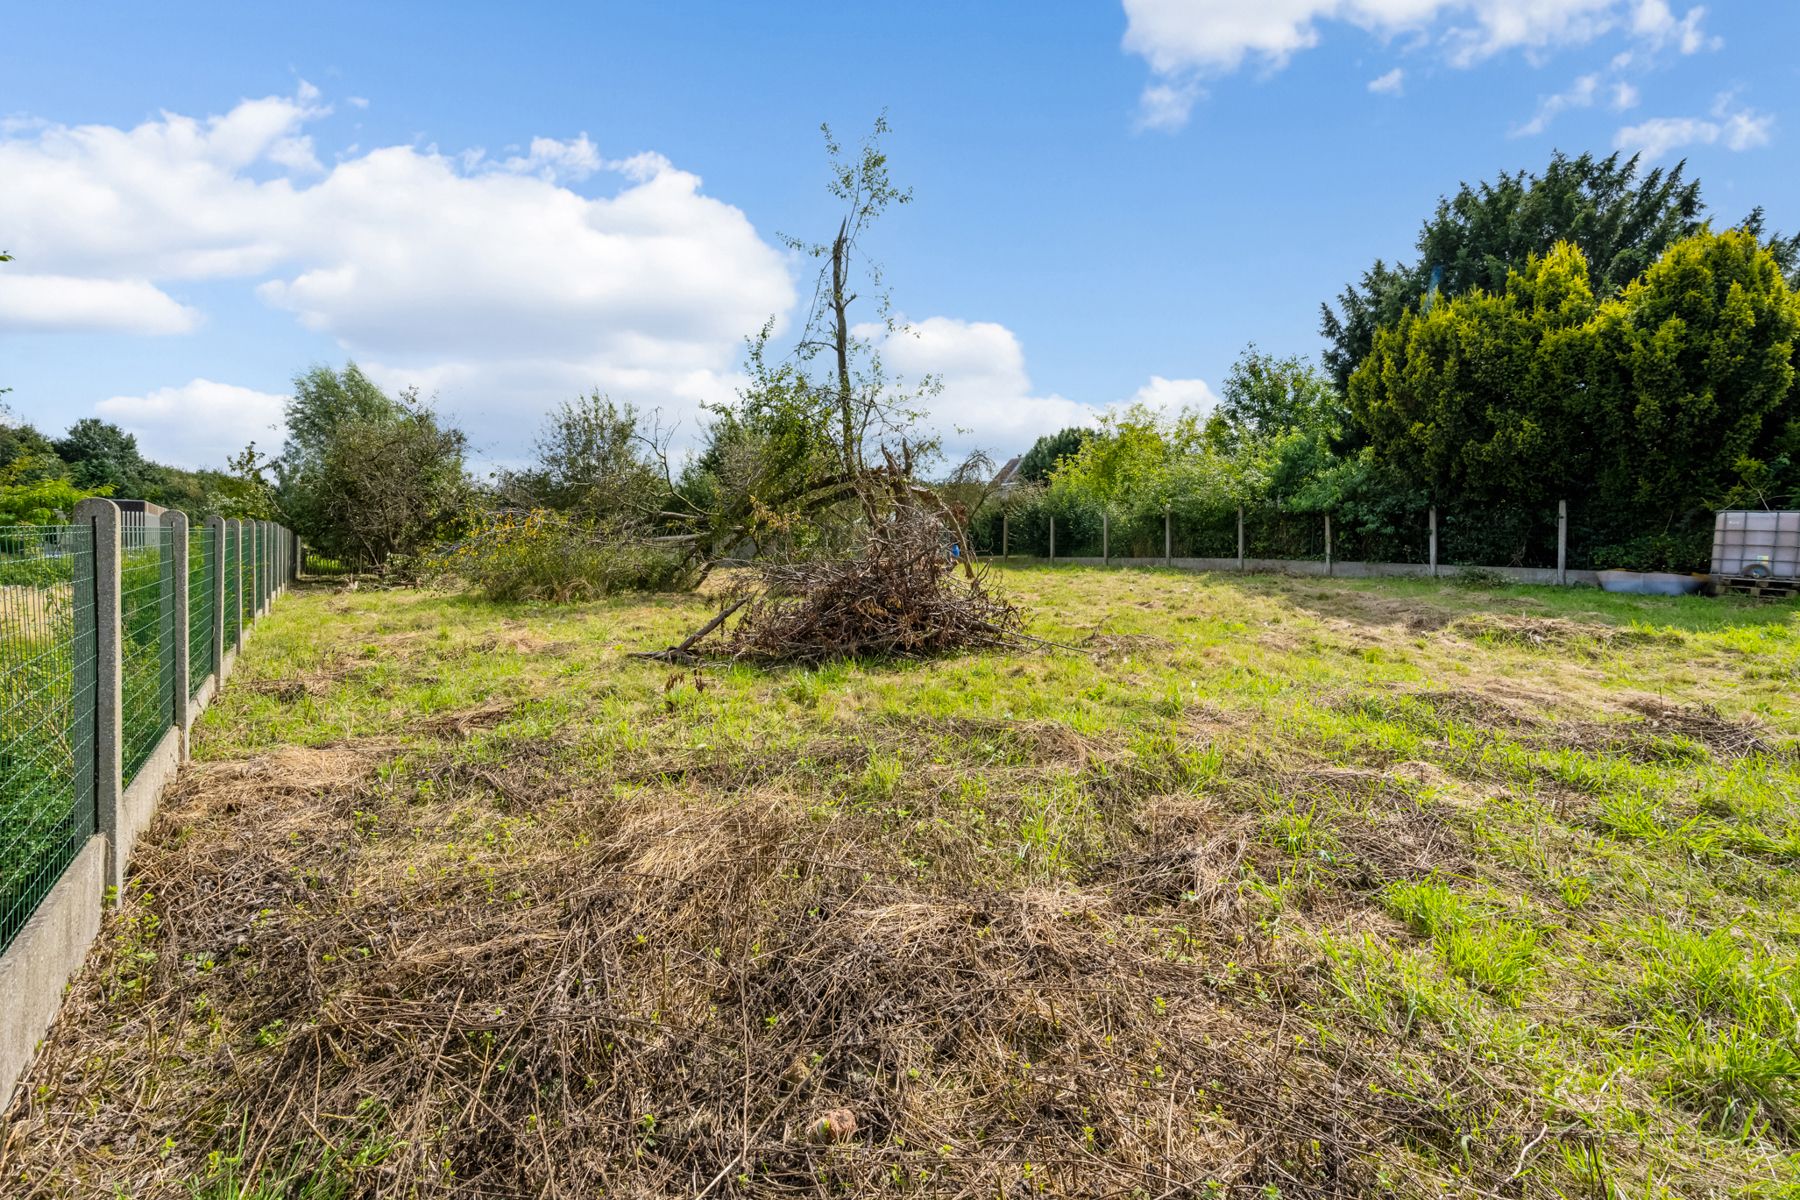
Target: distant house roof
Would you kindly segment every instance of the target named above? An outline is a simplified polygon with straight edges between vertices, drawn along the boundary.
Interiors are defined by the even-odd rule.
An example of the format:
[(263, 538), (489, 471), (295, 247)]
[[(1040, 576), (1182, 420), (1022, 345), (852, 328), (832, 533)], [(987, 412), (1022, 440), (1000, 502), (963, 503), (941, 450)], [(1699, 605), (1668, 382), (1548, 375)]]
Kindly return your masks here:
[(1015, 455), (1000, 468), (993, 480), (993, 486), (998, 489), (1004, 489), (1015, 485), (1020, 481), (1017, 477), (1017, 472), (1023, 456)]

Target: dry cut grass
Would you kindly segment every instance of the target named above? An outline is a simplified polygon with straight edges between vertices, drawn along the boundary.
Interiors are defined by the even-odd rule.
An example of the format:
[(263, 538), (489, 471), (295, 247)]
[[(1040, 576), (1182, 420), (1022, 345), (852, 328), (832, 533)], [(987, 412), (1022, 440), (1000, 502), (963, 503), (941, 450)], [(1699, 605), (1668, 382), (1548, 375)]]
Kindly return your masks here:
[(531, 612), (408, 594), (300, 595), (268, 621), (140, 854), (131, 887), (5, 1128), (0, 1177), (18, 1195), (245, 1196), (975, 1196), (1774, 1195), (1798, 1184), (1794, 1055), (1796, 627), (1780, 610), (1671, 604), (1584, 612), (1593, 596), (1020, 570), (1005, 579), (1044, 636), (1085, 653), (1002, 653), (923, 664), (833, 663), (814, 670), (677, 671), (626, 657), (692, 624), (703, 602), (663, 599)]

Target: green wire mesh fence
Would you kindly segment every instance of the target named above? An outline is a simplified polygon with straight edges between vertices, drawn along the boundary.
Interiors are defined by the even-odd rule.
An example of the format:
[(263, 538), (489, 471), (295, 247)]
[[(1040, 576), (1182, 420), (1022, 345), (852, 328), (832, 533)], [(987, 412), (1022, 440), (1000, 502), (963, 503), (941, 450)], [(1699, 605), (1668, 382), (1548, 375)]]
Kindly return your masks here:
[(174, 654), (172, 588), (164, 582), (171, 573), (170, 530), (158, 523), (146, 525), (135, 540), (142, 544), (123, 549), (121, 566), (122, 680), (121, 684), (123, 783), (129, 784), (171, 724), (174, 711)]
[(261, 597), (256, 587), (256, 522), (245, 522), (241, 527), (243, 531), (243, 560), (237, 567), (243, 578), (237, 587), (243, 599), (243, 609), (239, 615), (239, 634), (261, 607)]
[(223, 548), (221, 556), (221, 568), (224, 573), (224, 610), (222, 620), (224, 646), (233, 651), (239, 646), (241, 594), (241, 554), (236, 524), (227, 521), (223, 528)]
[[(157, 748), (190, 714), (189, 697), (176, 694), (184, 654), (193, 696), (220, 672), (214, 637), (236, 646), (244, 623), (272, 599), (289, 577), (279, 550), (290, 543), (286, 531), (269, 522), (190, 526), (185, 560), (172, 523), (154, 505), (122, 500), (118, 503), (119, 557), (114, 565), (111, 546), (96, 544), (94, 518), (67, 525), (0, 526), (0, 951), (8, 947), (90, 837), (105, 824), (98, 809), (115, 790), (101, 787), (101, 764), (113, 761), (114, 747), (100, 740), (115, 736), (121, 793), (143, 770)], [(118, 657), (116, 683), (100, 653), (116, 634)], [(101, 720), (100, 707), (116, 694), (119, 721)], [(118, 626), (110, 629), (111, 584), (117, 574)], [(180, 609), (181, 572), (185, 572), (187, 610)]]
[(218, 568), (217, 526), (205, 525), (189, 530), (189, 613), (188, 650), (190, 694), (197, 695), (213, 667), (214, 643), (212, 633), (215, 609), (214, 583)]
[(92, 727), (97, 651), (92, 635), (77, 633), (84, 626), (91, 631), (94, 596), (93, 532), (90, 525), (0, 527), (0, 691), (0, 950), (7, 946), (95, 828)]

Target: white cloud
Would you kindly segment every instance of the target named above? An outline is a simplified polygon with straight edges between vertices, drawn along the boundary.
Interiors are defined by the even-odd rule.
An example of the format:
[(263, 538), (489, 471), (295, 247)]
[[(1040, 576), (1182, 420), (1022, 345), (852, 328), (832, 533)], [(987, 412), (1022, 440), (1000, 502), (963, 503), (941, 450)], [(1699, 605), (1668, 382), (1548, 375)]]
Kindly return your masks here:
[(1402, 68), (1396, 67), (1368, 82), (1367, 87), (1368, 92), (1378, 94), (1399, 95), (1403, 92), (1404, 73)]
[(532, 139), (527, 154), (510, 156), (500, 164), (500, 169), (519, 174), (531, 174), (547, 181), (563, 180), (577, 182), (587, 179), (602, 168), (602, 161), (598, 149), (583, 132), (576, 138), (565, 141), (542, 137)]
[(1127, 19), (1123, 48), (1146, 59), (1153, 77), (1142, 94), (1138, 120), (1141, 126), (1172, 130), (1184, 123), (1203, 78), (1234, 72), (1250, 61), (1268, 70), (1281, 70), (1293, 56), (1319, 44), (1332, 23), (1350, 26), (1383, 39), (1410, 34), (1454, 66), (1466, 67), (1506, 51), (1521, 50), (1533, 56), (1617, 34), (1653, 50), (1672, 44), (1686, 54), (1720, 44), (1701, 28), (1706, 9), (1696, 5), (1677, 18), (1665, 0), (1122, 0)]
[(1732, 98), (1728, 92), (1716, 101), (1709, 117), (1687, 116), (1653, 118), (1619, 129), (1614, 139), (1615, 149), (1641, 155), (1647, 160), (1656, 160), (1678, 149), (1694, 145), (1722, 145), (1731, 151), (1743, 151), (1768, 145), (1772, 139), (1775, 121), (1774, 115), (1745, 108), (1731, 108)]
[(1613, 84), (1612, 91), (1611, 107), (1616, 111), (1624, 111), (1636, 106), (1641, 98), (1638, 88), (1628, 82), (1618, 81)]
[(1694, 6), (1679, 18), (1675, 16), (1667, 0), (1637, 0), (1632, 16), (1632, 31), (1656, 48), (1673, 45), (1683, 54), (1691, 55), (1703, 49), (1717, 49), (1723, 40), (1706, 35), (1700, 24), (1706, 11), (1704, 7)]
[[(892, 371), (915, 382), (927, 372), (938, 376), (943, 388), (931, 403), (930, 425), (943, 435), (947, 457), (956, 460), (975, 448), (989, 451), (1001, 459), (1023, 452), (1040, 436), (1069, 426), (1092, 426), (1114, 405), (1089, 403), (1035, 389), (1027, 373), (1023, 348), (1015, 334), (1002, 324), (936, 316), (912, 323), (891, 336), (876, 337), (883, 359)], [(1141, 403), (1166, 412), (1191, 407), (1205, 413), (1218, 401), (1203, 379), (1170, 379), (1156, 375), (1121, 403)], [(873, 338), (881, 331), (863, 326), (858, 335)]]
[(1217, 405), (1218, 397), (1203, 379), (1170, 379), (1153, 374), (1148, 383), (1139, 388), (1129, 401), (1167, 412), (1191, 409), (1200, 414), (1210, 413)]
[(947, 455), (954, 459), (975, 448), (989, 450), (1003, 458), (1026, 449), (1041, 434), (1068, 426), (1091, 423), (1098, 413), (1095, 408), (1053, 393), (1043, 395), (1033, 388), (1026, 369), (1023, 349), (1015, 334), (1002, 324), (936, 316), (908, 324), (892, 335), (881, 335), (877, 328), (860, 327), (859, 336), (874, 337), (889, 372), (915, 384), (927, 373), (938, 376), (942, 391), (930, 401), (928, 425), (943, 436)]
[(1185, 125), (1202, 92), (1197, 83), (1190, 79), (1173, 82), (1160, 82), (1147, 85), (1141, 94), (1137, 125), (1140, 130), (1174, 131)]
[(265, 451), (280, 443), (285, 397), (199, 377), (182, 386), (159, 388), (139, 396), (114, 396), (95, 405), (97, 415), (114, 422), (138, 438), (141, 451), (152, 460), (188, 467), (222, 468), (227, 457), (254, 441)]
[(1599, 75), (1590, 74), (1579, 77), (1567, 91), (1542, 98), (1532, 119), (1511, 131), (1511, 137), (1535, 136), (1545, 131), (1556, 116), (1567, 109), (1592, 107), (1600, 88)]
[[(383, 373), (383, 382), (436, 384), (446, 411), (484, 413), (497, 447), (520, 446), (548, 404), (596, 386), (616, 386), (630, 399), (692, 415), (699, 400), (728, 397), (745, 334), (792, 309), (796, 295), (785, 254), (764, 240), (739, 209), (704, 194), (699, 178), (652, 152), (608, 160), (585, 134), (565, 140), (539, 136), (497, 160), (409, 145), (372, 148), (320, 165), (308, 129), (331, 111), (304, 86), (293, 97), (243, 101), (224, 115), (200, 119), (169, 113), (130, 129), (12, 121), (0, 129), (0, 225), (19, 261), (0, 274), (0, 326), (183, 333), (201, 319), (160, 290), (170, 282), (234, 280)], [(584, 179), (602, 185), (590, 196), (568, 186)]]
[[(609, 159), (588, 137), (533, 139), (494, 158), (409, 145), (342, 153), (322, 167), (309, 136), (328, 110), (314, 93), (245, 102), (224, 115), (199, 120), (170, 113), (132, 129), (12, 122), (0, 128), (0, 224), (21, 261), (0, 272), (0, 323), (181, 333), (202, 319), (161, 290), (177, 281), (236, 281), (261, 302), (334, 341), (387, 389), (416, 385), (470, 433), (478, 460), (516, 461), (549, 408), (595, 387), (680, 425), (677, 445), (696, 442), (705, 404), (729, 400), (738, 387), (743, 335), (791, 312), (797, 299), (787, 257), (761, 238), (741, 211), (705, 194), (699, 178), (652, 151)], [(1033, 386), (1018, 337), (1002, 324), (934, 316), (883, 342), (889, 368), (911, 379), (935, 372), (944, 383), (929, 419), (953, 453), (974, 447), (1018, 453), (1045, 431), (1095, 421), (1105, 408)], [(96, 411), (136, 432), (154, 458), (213, 465), (251, 439), (273, 446), (283, 398), (204, 378), (100, 401)], [(1202, 381), (1152, 377), (1134, 398), (1162, 406), (1210, 402)], [(592, 196), (569, 186), (582, 178), (600, 185)]]
[(198, 327), (202, 319), (199, 311), (181, 304), (149, 282), (139, 279), (96, 279), (62, 275), (21, 273), (9, 270), (0, 273), (0, 331), (94, 331), (157, 335), (187, 333)]

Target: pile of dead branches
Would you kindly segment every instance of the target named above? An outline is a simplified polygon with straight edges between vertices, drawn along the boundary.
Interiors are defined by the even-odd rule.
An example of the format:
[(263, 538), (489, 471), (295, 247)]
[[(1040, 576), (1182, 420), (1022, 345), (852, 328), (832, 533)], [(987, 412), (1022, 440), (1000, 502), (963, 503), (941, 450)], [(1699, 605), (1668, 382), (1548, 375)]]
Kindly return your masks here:
[(1023, 640), (1019, 609), (989, 588), (983, 569), (976, 565), (955, 522), (925, 503), (901, 500), (872, 521), (857, 553), (844, 557), (760, 564), (750, 571), (749, 580), (722, 613), (678, 646), (647, 656), (672, 661), (697, 659), (709, 637), (718, 653), (732, 658), (768, 662), (815, 662), (842, 657), (871, 656), (915, 657), (1013, 644)]

